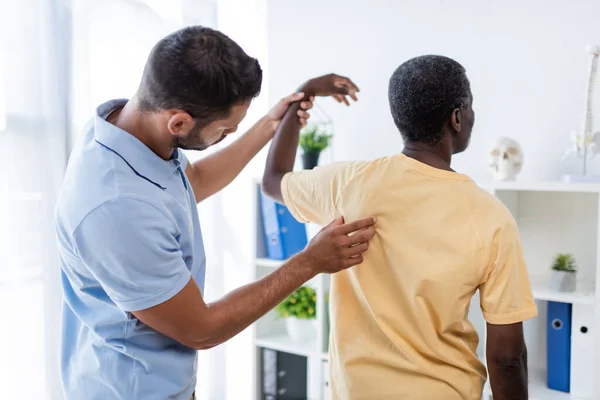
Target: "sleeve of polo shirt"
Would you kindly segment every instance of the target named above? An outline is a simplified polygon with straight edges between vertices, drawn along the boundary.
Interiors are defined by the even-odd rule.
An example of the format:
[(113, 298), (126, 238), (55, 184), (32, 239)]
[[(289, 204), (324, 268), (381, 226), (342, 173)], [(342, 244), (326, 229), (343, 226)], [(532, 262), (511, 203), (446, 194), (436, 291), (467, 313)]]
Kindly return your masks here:
[(89, 214), (78, 227), (73, 236), (74, 243), (83, 262), (108, 295), (122, 310), (130, 312), (146, 309), (162, 303), (176, 295), (190, 281), (191, 275), (184, 261), (177, 238), (180, 233), (175, 223), (155, 207), (141, 200), (126, 198), (119, 198), (102, 205)]
[(282, 197), (291, 214), (300, 222), (312, 222), (321, 225), (326, 225), (339, 215), (337, 203), (345, 187), (352, 178), (353, 172), (353, 163), (339, 162), (324, 166), (320, 166), (313, 169), (287, 173), (283, 178), (281, 184)]
[(507, 212), (502, 218), (503, 221), (493, 235), (490, 262), (484, 281), (479, 285), (480, 295), (480, 303), (484, 318), (488, 323), (501, 325), (520, 322), (537, 316), (537, 308), (534, 300), (531, 286), (521, 246), (517, 225), (512, 216)]

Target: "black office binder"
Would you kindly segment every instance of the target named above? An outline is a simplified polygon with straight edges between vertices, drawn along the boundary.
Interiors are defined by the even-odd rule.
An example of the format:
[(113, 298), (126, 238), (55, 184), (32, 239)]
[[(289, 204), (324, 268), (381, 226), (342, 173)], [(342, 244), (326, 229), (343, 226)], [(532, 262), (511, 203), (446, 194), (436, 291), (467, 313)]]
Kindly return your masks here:
[(307, 358), (302, 356), (295, 355), (264, 348), (262, 351), (262, 396), (263, 400), (307, 400)]

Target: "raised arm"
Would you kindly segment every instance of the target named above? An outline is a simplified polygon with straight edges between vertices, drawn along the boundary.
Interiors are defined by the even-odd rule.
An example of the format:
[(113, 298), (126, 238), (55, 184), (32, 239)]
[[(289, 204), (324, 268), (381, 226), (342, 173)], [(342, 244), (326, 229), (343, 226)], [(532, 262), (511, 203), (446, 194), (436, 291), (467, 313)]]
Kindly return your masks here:
[(527, 351), (523, 335), (522, 322), (512, 324), (502, 325), (487, 324), (487, 337), (486, 350), (487, 364), (492, 392), (494, 400), (528, 400), (528, 384)]
[[(301, 103), (296, 101), (288, 109), (275, 133), (268, 155), (262, 182), (262, 191), (276, 201), (283, 203), (281, 191), (281, 182), (284, 175), (293, 170), (301, 125), (295, 116), (300, 109)], [(318, 96), (332, 96), (338, 101), (349, 105), (346, 95), (357, 101), (356, 93), (360, 90), (350, 79), (333, 74), (329, 74), (321, 77), (309, 80), (299, 88), (299, 92), (304, 93), (304, 102)]]
[[(272, 137), (289, 105), (296, 101), (300, 100), (303, 96), (297, 92), (280, 100), (267, 114), (251, 127), (248, 131), (227, 147), (193, 163), (188, 164), (185, 172), (191, 184), (197, 203), (220, 191), (235, 179), (243, 169), (268, 142)], [(305, 101), (295, 106), (293, 113), (296, 117), (291, 119), (299, 126), (305, 125), (308, 117), (307, 110), (312, 107), (312, 102)]]

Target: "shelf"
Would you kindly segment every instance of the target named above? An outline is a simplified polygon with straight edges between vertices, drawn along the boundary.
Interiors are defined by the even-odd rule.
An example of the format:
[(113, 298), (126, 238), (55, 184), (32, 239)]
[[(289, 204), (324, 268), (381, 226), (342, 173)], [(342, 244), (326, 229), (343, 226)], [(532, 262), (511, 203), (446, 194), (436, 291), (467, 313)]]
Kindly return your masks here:
[[(529, 374), (529, 400), (570, 400), (570, 394), (552, 390), (547, 388), (546, 381), (546, 372), (543, 370), (532, 370)], [(492, 394), (488, 379), (483, 392), (484, 396), (491, 396)]]
[(527, 191), (550, 192), (568, 192), (591, 193), (600, 193), (600, 184), (596, 183), (570, 183), (558, 181), (552, 182), (532, 182), (510, 181), (505, 182), (495, 182), (477, 183), (483, 188), (488, 190), (509, 191)]
[(316, 342), (316, 338), (309, 341), (300, 343), (292, 341), (290, 337), (284, 334), (277, 335), (260, 338), (255, 339), (255, 345), (259, 347), (266, 348), (307, 357), (310, 356), (320, 355), (320, 353), (316, 351), (317, 347)]
[(576, 304), (586, 304), (593, 305), (595, 301), (595, 289), (592, 284), (586, 284), (582, 282), (577, 282), (578, 290), (574, 292), (559, 292), (549, 289), (549, 282), (545, 279), (541, 279), (531, 278), (531, 281), (534, 297), (537, 300), (551, 301), (558, 302)]

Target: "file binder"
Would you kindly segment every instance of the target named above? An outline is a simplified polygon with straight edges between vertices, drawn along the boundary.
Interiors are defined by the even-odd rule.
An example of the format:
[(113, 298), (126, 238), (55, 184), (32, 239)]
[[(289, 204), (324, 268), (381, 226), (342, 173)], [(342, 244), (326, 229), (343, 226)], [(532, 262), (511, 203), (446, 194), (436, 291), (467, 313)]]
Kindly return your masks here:
[(597, 375), (594, 378), (594, 369), (595, 355), (599, 350), (594, 348), (594, 339), (599, 334), (595, 330), (595, 324), (594, 305), (582, 304), (574, 304), (572, 310), (571, 356), (571, 388), (570, 393), (572, 399), (593, 399), (594, 379), (598, 380)]
[(277, 351), (272, 349), (262, 348), (262, 390), (261, 400), (307, 400), (308, 361), (306, 357)]
[(569, 393), (570, 389), (571, 341), (571, 323), (572, 305), (568, 303), (551, 302), (549, 301), (547, 307), (547, 384), (548, 388), (559, 391)]
[(297, 221), (288, 210), (286, 206), (279, 204), (265, 195), (261, 191), (260, 198), (265, 244), (268, 258), (280, 260), (287, 259), (305, 248), (308, 242), (305, 225)]

